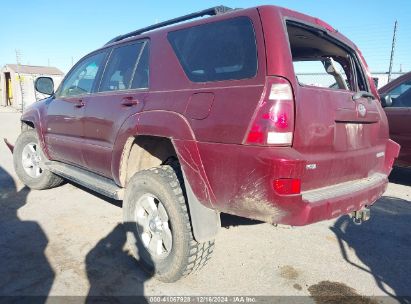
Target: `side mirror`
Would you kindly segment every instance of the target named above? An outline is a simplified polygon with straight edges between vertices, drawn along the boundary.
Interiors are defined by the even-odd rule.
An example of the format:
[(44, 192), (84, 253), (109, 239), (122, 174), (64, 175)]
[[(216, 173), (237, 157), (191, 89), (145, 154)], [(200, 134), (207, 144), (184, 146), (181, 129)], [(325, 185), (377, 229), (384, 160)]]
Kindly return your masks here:
[(382, 107), (390, 107), (392, 104), (392, 99), (390, 95), (383, 95), (385, 96), (381, 96), (381, 101)]
[(40, 77), (35, 80), (35, 88), (38, 92), (43, 94), (50, 95), (54, 94), (54, 83), (52, 78), (48, 77)]

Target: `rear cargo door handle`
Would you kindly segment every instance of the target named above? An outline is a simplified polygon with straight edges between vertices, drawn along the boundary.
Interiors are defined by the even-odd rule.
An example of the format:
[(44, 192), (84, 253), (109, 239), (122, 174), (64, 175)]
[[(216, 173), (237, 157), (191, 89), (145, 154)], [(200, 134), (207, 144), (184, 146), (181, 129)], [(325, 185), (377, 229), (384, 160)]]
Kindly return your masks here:
[(131, 96), (127, 96), (122, 99), (121, 105), (128, 107), (130, 107), (138, 104), (139, 102), (139, 100), (135, 99)]
[(82, 99), (80, 99), (75, 102), (75, 107), (77, 108), (81, 108), (85, 106), (85, 104)]

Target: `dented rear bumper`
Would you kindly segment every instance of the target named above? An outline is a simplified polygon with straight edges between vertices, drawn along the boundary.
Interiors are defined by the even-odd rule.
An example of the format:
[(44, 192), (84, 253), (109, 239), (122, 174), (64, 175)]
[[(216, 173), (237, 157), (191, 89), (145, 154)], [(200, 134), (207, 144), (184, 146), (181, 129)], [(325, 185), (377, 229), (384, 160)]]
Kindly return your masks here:
[[(366, 155), (361, 154), (362, 150), (349, 152), (350, 160), (359, 159), (347, 169), (352, 175), (343, 176), (336, 182), (325, 177), (333, 168), (321, 165), (312, 170), (312, 159), (290, 147), (277, 148), (215, 144), (199, 144), (199, 149), (211, 189), (210, 193), (215, 194), (215, 200), (212, 208), (224, 212), (276, 224), (282, 224), (296, 226), (301, 226), (347, 214), (373, 204), (385, 192), (388, 182), (388, 178), (395, 160), (399, 153), (399, 145), (390, 140), (386, 140)], [(301, 194), (281, 195), (274, 190), (273, 181), (278, 178), (298, 178), (302, 180), (302, 190)], [(374, 165), (366, 172), (358, 172), (363, 162), (368, 156)], [(305, 187), (305, 183), (318, 184), (323, 184), (315, 187)], [(320, 172), (314, 177), (311, 172), (316, 170)], [(344, 160), (339, 160), (340, 165), (344, 167)]]
[(302, 193), (299, 211), (297, 211), (291, 216), (283, 219), (287, 224), (297, 226), (305, 225), (324, 220), (335, 218), (373, 205), (378, 198), (380, 198), (387, 188), (388, 180), (387, 175), (380, 173), (376, 173), (369, 177), (342, 183), (331, 186), (308, 191)]

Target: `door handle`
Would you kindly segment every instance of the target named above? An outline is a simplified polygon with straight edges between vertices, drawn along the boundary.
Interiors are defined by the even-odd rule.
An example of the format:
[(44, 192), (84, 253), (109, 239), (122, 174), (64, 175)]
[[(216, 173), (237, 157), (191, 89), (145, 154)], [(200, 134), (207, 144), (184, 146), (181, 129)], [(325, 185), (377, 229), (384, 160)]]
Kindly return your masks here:
[(81, 98), (80, 100), (79, 100), (75, 103), (75, 107), (77, 108), (81, 108), (85, 106), (85, 104)]
[(135, 99), (131, 96), (127, 96), (122, 99), (121, 105), (128, 107), (130, 107), (138, 104), (139, 102), (139, 100)]

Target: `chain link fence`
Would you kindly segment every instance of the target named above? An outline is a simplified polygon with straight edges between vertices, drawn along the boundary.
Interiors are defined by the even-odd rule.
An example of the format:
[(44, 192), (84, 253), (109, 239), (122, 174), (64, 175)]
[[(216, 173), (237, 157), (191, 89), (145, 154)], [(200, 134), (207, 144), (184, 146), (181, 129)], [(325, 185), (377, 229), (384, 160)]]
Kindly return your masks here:
[[(327, 73), (297, 73), (297, 77), (300, 83), (303, 83), (308, 85), (312, 85), (320, 87), (332, 87), (335, 83), (335, 78)], [(388, 72), (382, 72), (378, 73), (371, 73), (378, 88), (383, 86), (388, 83)], [(406, 73), (401, 72), (391, 73), (391, 81), (395, 79)]]

